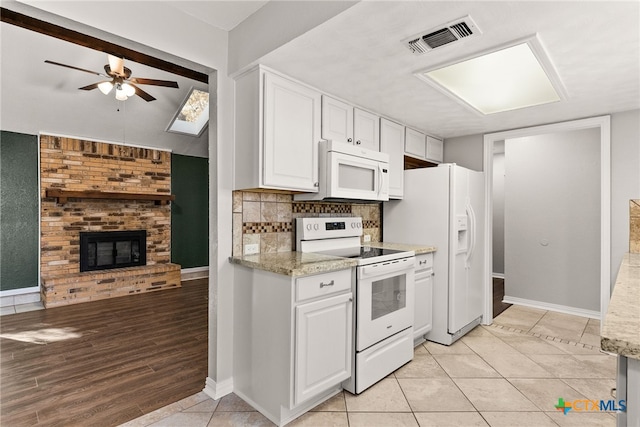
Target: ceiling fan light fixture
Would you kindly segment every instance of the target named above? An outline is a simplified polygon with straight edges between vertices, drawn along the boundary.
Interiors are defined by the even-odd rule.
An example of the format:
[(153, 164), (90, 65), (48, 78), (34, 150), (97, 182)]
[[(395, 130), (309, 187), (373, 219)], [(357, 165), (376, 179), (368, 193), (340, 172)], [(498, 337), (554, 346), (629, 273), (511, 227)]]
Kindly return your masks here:
[(128, 97), (124, 89), (123, 89), (121, 84), (117, 84), (116, 87), (116, 89), (115, 98), (120, 101), (124, 101), (128, 99)]
[(113, 83), (108, 81), (104, 81), (106, 82), (99, 83), (98, 86), (99, 89), (103, 94), (108, 95), (113, 88)]
[(134, 95), (136, 91), (135, 92), (135, 88), (131, 85), (127, 83), (123, 83), (121, 86), (123, 90), (127, 97), (130, 97)]

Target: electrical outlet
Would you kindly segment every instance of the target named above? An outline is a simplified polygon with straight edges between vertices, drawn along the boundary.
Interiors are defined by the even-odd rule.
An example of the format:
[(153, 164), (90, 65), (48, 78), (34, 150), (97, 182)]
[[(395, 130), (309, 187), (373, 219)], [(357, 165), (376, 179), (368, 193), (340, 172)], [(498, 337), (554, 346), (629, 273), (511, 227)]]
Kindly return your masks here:
[(259, 244), (246, 244), (244, 247), (244, 254), (247, 255), (255, 254), (259, 253)]
[(371, 235), (365, 234), (363, 238), (363, 241), (366, 242), (370, 242), (371, 240)]

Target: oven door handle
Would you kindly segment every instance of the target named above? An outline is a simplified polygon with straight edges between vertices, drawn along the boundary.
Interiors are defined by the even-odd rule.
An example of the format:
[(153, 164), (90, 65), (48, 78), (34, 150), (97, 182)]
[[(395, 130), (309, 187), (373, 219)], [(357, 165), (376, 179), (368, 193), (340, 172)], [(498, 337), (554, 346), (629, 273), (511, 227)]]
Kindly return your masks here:
[(361, 267), (361, 278), (367, 278), (395, 272), (399, 272), (405, 270), (411, 270), (414, 266), (415, 260), (413, 256), (409, 258), (405, 258), (378, 263)]

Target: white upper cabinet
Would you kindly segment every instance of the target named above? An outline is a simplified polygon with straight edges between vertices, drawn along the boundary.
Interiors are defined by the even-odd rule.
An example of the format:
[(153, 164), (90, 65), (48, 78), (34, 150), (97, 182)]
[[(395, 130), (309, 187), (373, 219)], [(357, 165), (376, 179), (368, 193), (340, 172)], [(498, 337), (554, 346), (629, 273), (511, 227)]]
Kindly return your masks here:
[(374, 114), (355, 108), (354, 109), (354, 144), (375, 151), (380, 151), (380, 117)]
[(321, 131), (322, 139), (338, 141), (356, 145), (376, 151), (380, 151), (380, 138), (379, 129), (380, 117), (369, 112), (356, 108), (348, 104), (325, 95), (322, 95), (322, 129)]
[(404, 153), (405, 127), (382, 117), (380, 120), (380, 151), (389, 154), (389, 199), (402, 199), (404, 191)]
[(422, 159), (426, 159), (426, 135), (410, 128), (406, 128), (405, 150), (405, 154)]
[(338, 141), (346, 143), (353, 143), (353, 107), (350, 105), (327, 96), (322, 95), (322, 122), (321, 131), (322, 139)]
[(443, 162), (443, 141), (432, 137), (427, 135), (426, 146), (426, 159), (433, 162), (438, 163)]
[(426, 135), (424, 133), (408, 128), (406, 129), (405, 154), (407, 155), (434, 163), (439, 163), (443, 162), (443, 141), (439, 139)]
[(235, 189), (265, 188), (313, 192), (318, 192), (318, 145), (320, 138), (321, 110), (321, 94), (314, 89), (259, 67), (239, 77), (236, 81), (236, 128), (235, 151)]

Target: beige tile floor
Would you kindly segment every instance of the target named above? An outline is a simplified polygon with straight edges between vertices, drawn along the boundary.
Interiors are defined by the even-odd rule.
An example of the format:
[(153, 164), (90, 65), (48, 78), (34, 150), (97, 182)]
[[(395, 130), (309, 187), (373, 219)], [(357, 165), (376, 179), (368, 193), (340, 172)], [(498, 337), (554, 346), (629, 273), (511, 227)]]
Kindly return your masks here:
[[(445, 346), (429, 342), (416, 347), (413, 360), (358, 396), (343, 392), (289, 424), (293, 426), (347, 426), (351, 427), (402, 426), (615, 426), (615, 414), (571, 411), (566, 415), (554, 408), (560, 396), (567, 401), (578, 399), (608, 400), (615, 385), (616, 358), (599, 351), (599, 321), (514, 305), (497, 317), (492, 326), (479, 326), (453, 345)], [(214, 401), (202, 392), (125, 424), (126, 427), (169, 426), (273, 426), (271, 422), (233, 394)]]

